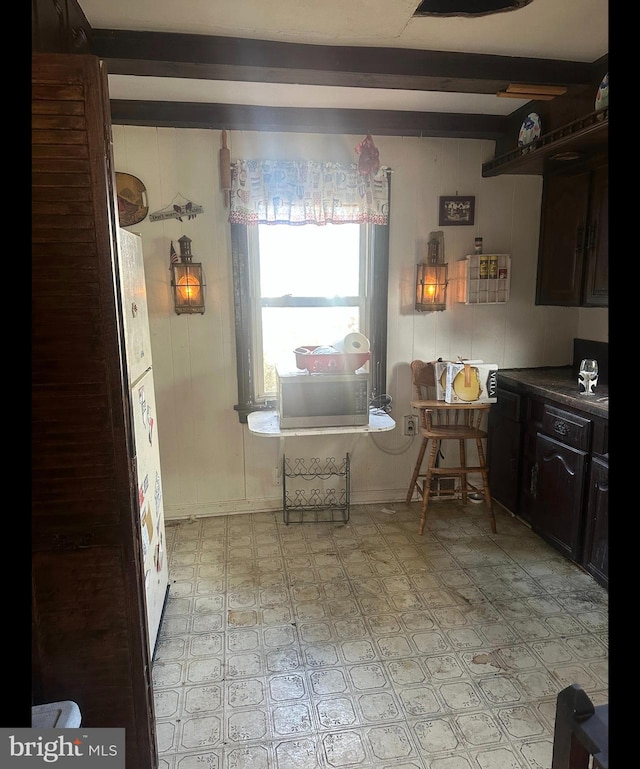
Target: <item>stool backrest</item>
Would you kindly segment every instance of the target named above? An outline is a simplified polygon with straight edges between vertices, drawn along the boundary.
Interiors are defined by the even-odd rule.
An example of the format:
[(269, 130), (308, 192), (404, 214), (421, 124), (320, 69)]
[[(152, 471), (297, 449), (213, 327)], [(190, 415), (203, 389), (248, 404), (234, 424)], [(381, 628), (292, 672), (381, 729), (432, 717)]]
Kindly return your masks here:
[(412, 378), (416, 399), (436, 399), (435, 368), (431, 362), (425, 362), (421, 360), (415, 360), (411, 362)]
[(411, 403), (420, 411), (420, 420), (422, 429), (429, 431), (435, 426), (456, 425), (464, 425), (474, 429), (480, 429), (483, 419), (483, 414), (490, 409), (491, 403), (448, 403), (443, 400), (437, 400), (435, 370), (433, 363), (416, 359), (411, 362), (412, 378), (416, 400), (425, 402), (423, 404)]

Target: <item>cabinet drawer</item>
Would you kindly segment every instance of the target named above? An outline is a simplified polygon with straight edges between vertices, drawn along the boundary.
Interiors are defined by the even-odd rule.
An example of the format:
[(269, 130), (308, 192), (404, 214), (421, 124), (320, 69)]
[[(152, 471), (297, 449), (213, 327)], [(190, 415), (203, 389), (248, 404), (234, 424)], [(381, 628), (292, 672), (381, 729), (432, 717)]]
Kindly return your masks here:
[(549, 405), (545, 404), (543, 413), (542, 422), (543, 431), (557, 440), (566, 445), (585, 451), (589, 451), (591, 440), (592, 421)]
[(497, 402), (493, 405), (491, 411), (503, 417), (515, 421), (520, 421), (520, 412), (521, 396), (511, 391), (497, 388)]

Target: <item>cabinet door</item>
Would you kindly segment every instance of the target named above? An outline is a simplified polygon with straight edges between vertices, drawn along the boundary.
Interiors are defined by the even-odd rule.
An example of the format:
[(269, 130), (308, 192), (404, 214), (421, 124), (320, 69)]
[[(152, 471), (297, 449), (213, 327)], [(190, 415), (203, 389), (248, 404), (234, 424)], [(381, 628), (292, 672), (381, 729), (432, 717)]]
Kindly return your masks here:
[(522, 450), (520, 461), (519, 484), (518, 514), (521, 519), (530, 524), (532, 519), (535, 499), (535, 484), (537, 471), (536, 464), (536, 449), (537, 433), (541, 429), (544, 410), (544, 402), (534, 398), (526, 398), (523, 410), (524, 416)]
[(536, 459), (534, 483), (534, 501), (532, 517), (532, 529), (565, 555), (575, 561), (580, 561), (581, 541), (581, 523), (584, 492), (584, 477), (587, 455), (584, 451), (570, 447), (538, 432), (536, 444)]
[(513, 514), (518, 513), (518, 495), (521, 442), (521, 426), (518, 420), (520, 395), (498, 388), (497, 395), (497, 402), (492, 408), (489, 414), (489, 431), (488, 448), (489, 480), (492, 497)]
[(591, 192), (590, 217), (588, 230), (584, 295), (584, 303), (588, 305), (608, 306), (608, 164), (604, 164), (594, 169)]
[(587, 236), (590, 171), (584, 170), (570, 174), (555, 174), (546, 176), (544, 182), (536, 303), (542, 305), (580, 306), (581, 302), (585, 244)]
[(584, 568), (603, 586), (608, 587), (608, 462), (603, 458), (594, 458), (591, 464), (587, 504), (587, 515), (583, 564)]

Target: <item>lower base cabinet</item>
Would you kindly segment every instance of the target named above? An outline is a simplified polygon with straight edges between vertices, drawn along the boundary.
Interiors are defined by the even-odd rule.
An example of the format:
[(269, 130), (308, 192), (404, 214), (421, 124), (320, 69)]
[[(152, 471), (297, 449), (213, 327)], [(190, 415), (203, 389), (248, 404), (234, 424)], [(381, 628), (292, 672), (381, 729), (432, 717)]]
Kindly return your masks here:
[(519, 484), (518, 480), (520, 461), (522, 428), (519, 414), (521, 398), (517, 394), (498, 388), (497, 395), (497, 402), (489, 412), (489, 438), (487, 451), (489, 468), (489, 481), (493, 499), (512, 512), (517, 510)]
[(497, 404), (490, 412), (488, 451), (492, 495), (495, 500), (530, 526), (534, 532), (573, 562), (579, 564), (601, 585), (608, 588), (608, 419), (572, 410), (549, 399), (517, 393), (499, 386)]
[(608, 588), (608, 460), (596, 456), (591, 462), (588, 492), (587, 515), (585, 531), (585, 544), (583, 558), (584, 568), (602, 585)]
[(536, 464), (534, 468), (534, 507), (532, 519), (532, 529), (570, 559), (579, 562), (581, 554), (581, 529), (585, 470), (587, 466), (587, 453), (573, 448), (545, 435), (538, 434), (536, 446)]

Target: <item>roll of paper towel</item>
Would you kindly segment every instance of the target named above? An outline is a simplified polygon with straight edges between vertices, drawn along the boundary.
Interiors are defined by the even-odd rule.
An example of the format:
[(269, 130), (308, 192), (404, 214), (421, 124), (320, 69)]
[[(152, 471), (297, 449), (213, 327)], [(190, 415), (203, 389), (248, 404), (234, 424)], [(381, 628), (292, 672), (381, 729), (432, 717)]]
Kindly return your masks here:
[(370, 351), (370, 344), (368, 339), (364, 335), (357, 332), (353, 332), (346, 335), (343, 339), (336, 342), (333, 346), (339, 353), (364, 353)]

